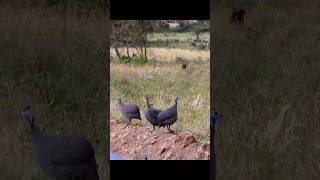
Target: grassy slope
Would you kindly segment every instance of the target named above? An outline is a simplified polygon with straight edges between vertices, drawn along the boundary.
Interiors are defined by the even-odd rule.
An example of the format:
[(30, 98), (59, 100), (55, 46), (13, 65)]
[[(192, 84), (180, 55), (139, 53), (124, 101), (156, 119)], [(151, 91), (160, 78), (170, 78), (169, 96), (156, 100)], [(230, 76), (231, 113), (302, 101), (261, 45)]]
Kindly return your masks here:
[(223, 1), (215, 4), (214, 19), (214, 28), (212, 37), (213, 47), (212, 55), (214, 63), (213, 80), (214, 106), (224, 114), (224, 118), (217, 125), (218, 179), (319, 179), (320, 175), (319, 166), (317, 159), (320, 159), (320, 149), (315, 146), (320, 144), (320, 125), (319, 121), (320, 109), (320, 64), (319, 57), (320, 53), (319, 34), (319, 17), (317, 13), (320, 7), (314, 7), (311, 1), (290, 1), (281, 2), (275, 1), (257, 2), (247, 0), (238, 3), (251, 6), (244, 26), (238, 27), (232, 26), (227, 22), (233, 5), (230, 1)]
[(105, 116), (106, 104), (105, 100), (106, 88), (106, 79), (105, 60), (107, 55), (105, 50), (107, 46), (106, 41), (105, 18), (100, 16), (100, 20), (93, 16), (86, 20), (75, 17), (72, 12), (67, 12), (65, 21), (63, 21), (62, 13), (34, 8), (30, 9), (26, 8), (21, 9), (2, 6), (0, 10), (0, 32), (1, 36), (0, 47), (0, 116), (1, 130), (0, 141), (1, 145), (0, 158), (0, 179), (48, 179), (40, 170), (35, 160), (30, 140), (29, 130), (26, 123), (22, 121), (20, 116), (22, 108), (27, 104), (31, 105), (36, 118), (36, 124), (47, 132), (51, 133), (70, 132), (79, 132), (89, 139), (96, 151), (102, 179), (107, 178), (106, 149), (105, 137), (107, 133)]
[[(116, 103), (115, 96), (121, 95), (124, 103), (130, 102), (138, 104), (143, 115), (146, 105), (144, 96), (148, 94), (151, 98), (151, 102), (156, 108), (164, 109), (173, 105), (174, 96), (180, 96), (181, 100), (178, 106), (179, 112), (179, 119), (171, 128), (178, 132), (183, 132), (188, 131), (199, 135), (201, 140), (209, 140), (209, 110), (210, 106), (209, 97), (210, 84), (209, 71), (209, 51), (204, 51), (184, 49), (160, 48), (152, 48), (149, 56), (157, 63), (152, 63), (141, 66), (135, 66), (127, 64), (118, 64), (116, 59), (112, 62), (110, 67), (111, 79), (111, 91), (110, 96), (111, 102), (110, 107), (111, 115), (111, 119), (123, 119), (117, 108)], [(181, 70), (181, 62), (176, 62), (176, 57), (180, 57), (187, 60), (188, 66), (186, 71)], [(151, 127), (150, 123), (143, 119), (143, 125)], [(115, 51), (111, 47), (111, 54)]]

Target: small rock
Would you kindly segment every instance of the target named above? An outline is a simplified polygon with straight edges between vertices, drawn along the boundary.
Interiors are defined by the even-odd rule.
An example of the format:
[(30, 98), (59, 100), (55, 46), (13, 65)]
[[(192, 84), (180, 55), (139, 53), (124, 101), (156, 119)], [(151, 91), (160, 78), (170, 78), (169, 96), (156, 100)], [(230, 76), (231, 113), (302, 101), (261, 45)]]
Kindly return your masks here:
[(150, 144), (154, 144), (154, 143), (158, 142), (158, 140), (154, 140), (150, 142)]
[(192, 135), (187, 135), (184, 140), (183, 145), (183, 147), (185, 147), (195, 142), (196, 141), (194, 136)]
[(161, 148), (158, 154), (161, 155), (162, 154), (170, 148), (164, 146), (164, 147)]
[(204, 151), (210, 151), (210, 144), (202, 144), (201, 146), (201, 150)]
[(180, 136), (176, 136), (175, 141), (173, 142), (177, 143), (182, 140), (182, 137)]

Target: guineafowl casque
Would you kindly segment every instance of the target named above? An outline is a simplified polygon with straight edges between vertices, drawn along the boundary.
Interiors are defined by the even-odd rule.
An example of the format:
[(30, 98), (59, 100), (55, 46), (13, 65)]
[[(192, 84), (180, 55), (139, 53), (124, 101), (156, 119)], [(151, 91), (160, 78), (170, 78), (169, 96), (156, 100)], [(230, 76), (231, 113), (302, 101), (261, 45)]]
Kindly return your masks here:
[(149, 96), (145, 96), (146, 101), (147, 105), (147, 107), (144, 114), (146, 119), (153, 125), (153, 130), (155, 130), (155, 126), (159, 125), (158, 124), (158, 120), (157, 119), (158, 115), (161, 111), (157, 109), (151, 108), (150, 103), (150, 98)]
[(34, 123), (34, 118), (29, 106), (23, 110), (22, 116), (27, 122), (30, 127), (31, 131), (31, 137), (35, 155), (41, 169), (45, 172), (50, 176), (59, 180), (66, 179), (98, 180), (99, 180), (99, 176), (97, 171), (98, 167), (96, 162), (94, 150), (92, 146), (85, 138), (78, 134), (50, 135), (43, 133)]
[(119, 104), (119, 108), (123, 116), (125, 117), (129, 120), (129, 124), (131, 124), (131, 120), (133, 119), (137, 119), (140, 120), (140, 126), (141, 124), (141, 120), (142, 120), (139, 107), (135, 104), (123, 104), (121, 100), (121, 98), (122, 97), (118, 96), (115, 98), (117, 99)]
[(215, 142), (214, 136), (215, 134), (215, 126), (216, 120), (217, 120), (222, 116), (216, 112), (212, 113), (214, 114), (211, 114), (210, 120), (210, 124), (211, 140), (212, 144), (211, 151), (213, 151), (209, 154), (211, 154), (211, 166), (213, 170), (212, 177), (211, 179), (214, 180), (216, 179), (217, 163), (216, 159)]
[(171, 107), (163, 111), (158, 114), (158, 122), (159, 128), (167, 126), (167, 127), (170, 132), (170, 126), (174, 123), (175, 123), (178, 117), (178, 112), (177, 108), (178, 100), (181, 98), (178, 96), (176, 96), (174, 102), (175, 100), (175, 104)]

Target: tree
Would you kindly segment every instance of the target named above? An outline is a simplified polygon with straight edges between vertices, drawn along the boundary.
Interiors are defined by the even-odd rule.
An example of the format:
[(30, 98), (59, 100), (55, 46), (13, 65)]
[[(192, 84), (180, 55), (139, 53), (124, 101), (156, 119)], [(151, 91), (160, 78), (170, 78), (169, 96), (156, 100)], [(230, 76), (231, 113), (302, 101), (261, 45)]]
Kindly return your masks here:
[(129, 60), (130, 62), (132, 58), (130, 55), (130, 48), (132, 48), (136, 49), (139, 56), (144, 58), (147, 59), (147, 41), (148, 33), (152, 32), (157, 24), (158, 22), (154, 21), (140, 20), (123, 20), (119, 21), (112, 21), (112, 32), (111, 41), (115, 44), (113, 44), (117, 55), (120, 60), (122, 56), (119, 50), (119, 47), (126, 47), (127, 56)]
[(143, 58), (147, 59), (147, 41), (148, 33), (152, 32), (157, 23), (156, 21), (138, 20), (134, 20), (130, 23), (132, 32), (133, 42), (137, 50), (139, 49), (139, 51), (138, 51), (141, 57), (145, 57)]
[(112, 26), (111, 41), (112, 41), (118, 58), (120, 59), (122, 56), (119, 50), (119, 47), (126, 45), (127, 49), (128, 58), (131, 60), (131, 58), (129, 54), (129, 50), (128, 49), (130, 36), (129, 25), (129, 21), (123, 20), (120, 21), (114, 20), (110, 22)]
[(209, 30), (210, 22), (207, 20), (198, 20), (197, 23), (193, 24), (192, 27), (192, 28), (196, 35), (196, 41), (199, 41), (200, 39), (200, 33), (204, 31)]

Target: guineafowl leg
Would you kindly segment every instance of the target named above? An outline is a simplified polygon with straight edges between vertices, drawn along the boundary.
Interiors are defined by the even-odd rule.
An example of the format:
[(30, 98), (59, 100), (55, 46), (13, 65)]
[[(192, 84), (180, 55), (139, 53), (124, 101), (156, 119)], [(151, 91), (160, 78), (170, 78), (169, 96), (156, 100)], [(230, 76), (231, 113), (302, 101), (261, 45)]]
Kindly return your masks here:
[(129, 123), (127, 123), (127, 127), (129, 127), (131, 124), (131, 119), (129, 119)]
[(170, 132), (170, 125), (167, 126), (167, 127)]

